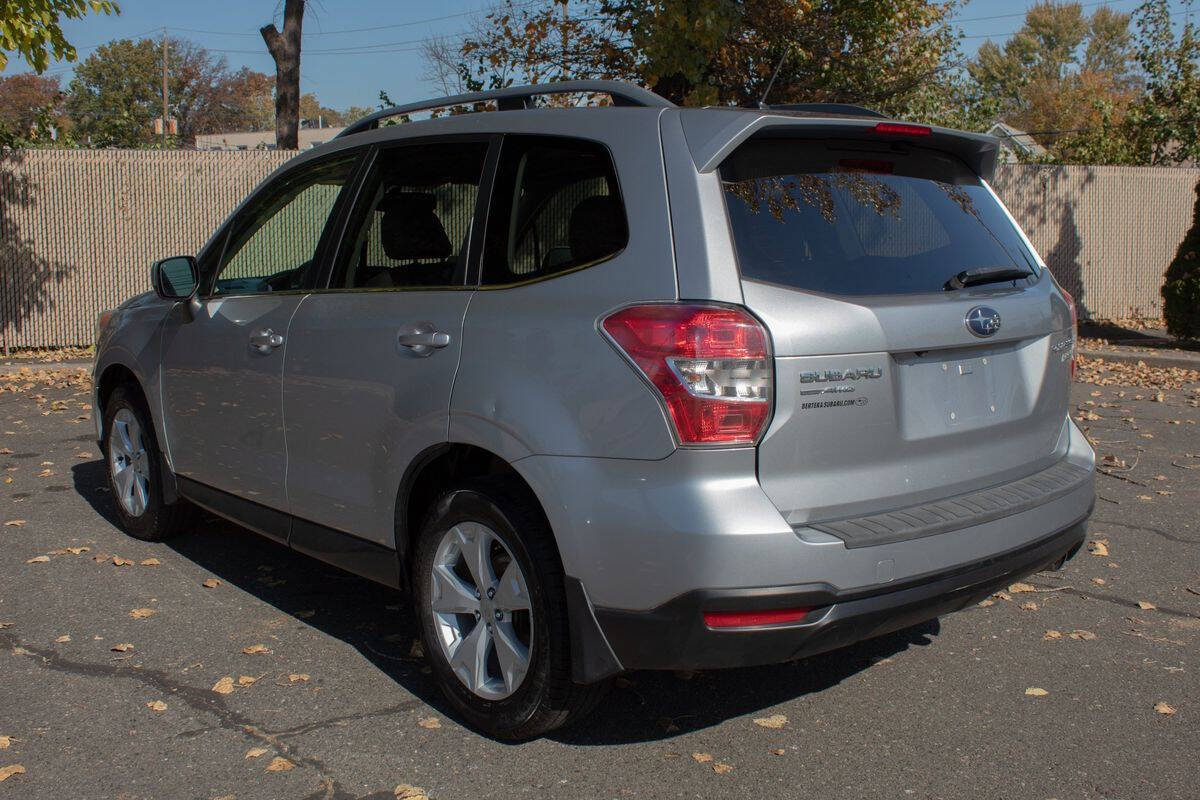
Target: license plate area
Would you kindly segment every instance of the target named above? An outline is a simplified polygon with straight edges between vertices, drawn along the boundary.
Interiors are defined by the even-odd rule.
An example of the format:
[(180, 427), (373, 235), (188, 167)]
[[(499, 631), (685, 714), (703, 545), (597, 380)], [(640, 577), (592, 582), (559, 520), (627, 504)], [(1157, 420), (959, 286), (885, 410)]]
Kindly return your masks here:
[(918, 439), (987, 427), (1025, 416), (1029, 413), (1026, 374), (1017, 344), (893, 355), (897, 380), (899, 426), (905, 439)]

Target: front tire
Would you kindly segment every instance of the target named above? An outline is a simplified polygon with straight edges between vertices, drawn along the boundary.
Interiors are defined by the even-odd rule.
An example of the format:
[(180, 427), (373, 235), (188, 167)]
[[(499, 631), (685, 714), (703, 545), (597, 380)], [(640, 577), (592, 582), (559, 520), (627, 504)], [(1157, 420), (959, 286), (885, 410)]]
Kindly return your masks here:
[(117, 515), (125, 531), (136, 538), (147, 541), (161, 541), (181, 531), (185, 523), (186, 503), (180, 498), (169, 504), (164, 502), (162, 458), (149, 412), (140, 394), (129, 387), (122, 386), (114, 390), (104, 410), (104, 455), (110, 489)]
[(446, 493), (435, 504), (420, 531), (413, 560), (413, 587), (427, 656), (443, 693), (455, 708), (471, 725), (501, 740), (531, 739), (584, 716), (602, 695), (606, 684), (582, 686), (571, 681), (569, 629), (562, 571), (552, 535), (540, 511), (518, 484), (504, 478), (479, 478)]

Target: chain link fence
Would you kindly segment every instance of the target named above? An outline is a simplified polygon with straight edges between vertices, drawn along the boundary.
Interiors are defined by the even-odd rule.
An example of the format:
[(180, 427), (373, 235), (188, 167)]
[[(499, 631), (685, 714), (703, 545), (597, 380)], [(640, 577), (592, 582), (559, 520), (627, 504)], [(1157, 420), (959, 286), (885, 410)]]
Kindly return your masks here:
[[(292, 157), (290, 153), (275, 151), (215, 151), (25, 150), (0, 154), (0, 343), (6, 349), (90, 345), (97, 313), (149, 288), (149, 264), (162, 257), (196, 252), (211, 232), (263, 177)], [(1000, 165), (992, 183), (1063, 286), (1075, 296), (1082, 316), (1097, 319), (1161, 316), (1161, 277), (1189, 226), (1200, 169), (1180, 168)]]

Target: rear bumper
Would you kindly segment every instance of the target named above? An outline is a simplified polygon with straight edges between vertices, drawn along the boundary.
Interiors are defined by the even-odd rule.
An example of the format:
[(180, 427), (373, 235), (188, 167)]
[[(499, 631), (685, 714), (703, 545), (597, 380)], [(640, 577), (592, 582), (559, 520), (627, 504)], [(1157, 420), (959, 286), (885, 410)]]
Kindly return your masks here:
[[(1054, 565), (1078, 551), (1086, 535), (1087, 515), (1070, 525), (1050, 535), (989, 558), (875, 590), (868, 589), (840, 593), (823, 584), (737, 590), (700, 590), (689, 592), (647, 612), (596, 608), (594, 619), (622, 669), (708, 669), (777, 663), (818, 654), (901, 629), (966, 607), (1021, 578)], [(750, 629), (712, 629), (705, 625), (703, 614), (708, 611), (755, 611), (801, 607), (814, 608), (802, 623)]]

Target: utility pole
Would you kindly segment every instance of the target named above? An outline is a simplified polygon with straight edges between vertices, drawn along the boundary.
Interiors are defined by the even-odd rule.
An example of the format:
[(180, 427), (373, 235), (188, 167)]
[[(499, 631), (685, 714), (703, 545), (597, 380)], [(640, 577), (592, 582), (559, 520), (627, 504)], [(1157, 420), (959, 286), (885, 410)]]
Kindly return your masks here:
[(164, 25), (162, 36), (162, 137), (164, 150), (167, 146), (168, 126), (168, 58), (167, 29)]

